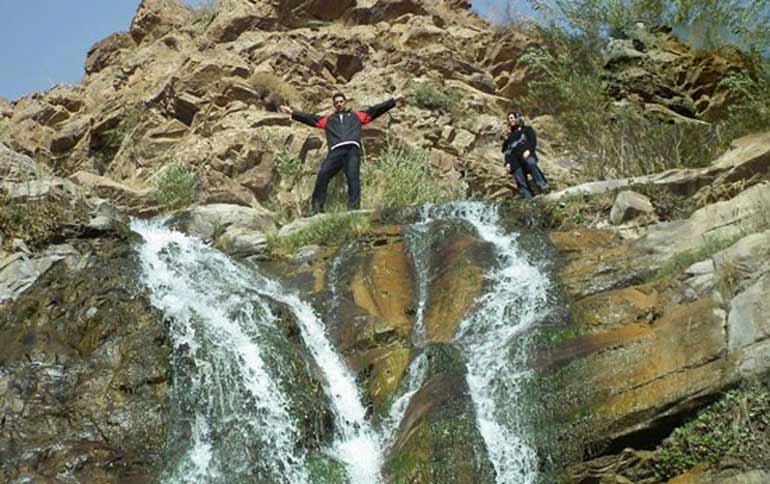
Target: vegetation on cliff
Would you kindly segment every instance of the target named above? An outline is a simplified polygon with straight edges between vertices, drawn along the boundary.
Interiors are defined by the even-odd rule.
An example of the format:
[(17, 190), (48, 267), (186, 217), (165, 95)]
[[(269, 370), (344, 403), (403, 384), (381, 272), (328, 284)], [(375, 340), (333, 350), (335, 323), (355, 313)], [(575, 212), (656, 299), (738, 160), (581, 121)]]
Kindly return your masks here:
[[(567, 140), (570, 149), (585, 161), (584, 173), (585, 179), (603, 179), (654, 173), (667, 169), (705, 166), (738, 137), (770, 128), (770, 62), (767, 57), (770, 38), (770, 10), (764, 2), (675, 2), (664, 0), (632, 0), (626, 1), (594, 0), (568, 1), (530, 0), (541, 13), (542, 25), (513, 24), (513, 28), (533, 29), (543, 36), (545, 46), (528, 49), (522, 59), (533, 71), (533, 79), (528, 85), (528, 92), (521, 100), (524, 110), (536, 114), (555, 114), (570, 134)], [(647, 51), (660, 51), (657, 68), (666, 69), (666, 56), (675, 57), (679, 37), (699, 49), (687, 56), (678, 56), (681, 65), (667, 68), (675, 71), (684, 63), (694, 64), (688, 75), (679, 78), (717, 76), (709, 90), (709, 98), (688, 99), (687, 93), (654, 85), (665, 75), (635, 77), (624, 73), (623, 68), (644, 62)], [(702, 62), (708, 52), (722, 63), (733, 63), (736, 67), (718, 75), (716, 66)], [(708, 102), (724, 97), (724, 106), (718, 109), (707, 108)]]
[(770, 384), (770, 374), (766, 374), (725, 393), (719, 400), (703, 410), (694, 418), (674, 431), (657, 450), (653, 465), (658, 476), (662, 479), (669, 479), (688, 471), (698, 464), (705, 463), (718, 465), (728, 459), (733, 461), (732, 465), (749, 465), (755, 467), (770, 467)]

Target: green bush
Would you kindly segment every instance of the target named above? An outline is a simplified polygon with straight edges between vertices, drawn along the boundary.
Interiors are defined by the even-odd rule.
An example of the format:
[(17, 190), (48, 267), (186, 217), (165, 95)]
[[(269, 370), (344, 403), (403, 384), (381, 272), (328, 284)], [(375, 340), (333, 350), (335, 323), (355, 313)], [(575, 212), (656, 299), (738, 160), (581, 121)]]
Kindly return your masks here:
[[(719, 156), (733, 139), (749, 133), (770, 129), (770, 65), (765, 44), (764, 51), (756, 51), (756, 38), (770, 39), (768, 26), (754, 20), (770, 16), (770, 7), (757, 0), (739, 3), (731, 14), (725, 6), (734, 2), (681, 2), (661, 0), (529, 0), (540, 11), (542, 47), (525, 51), (520, 60), (530, 68), (533, 80), (529, 82), (527, 95), (517, 100), (526, 113), (556, 115), (570, 135), (566, 140), (568, 149), (580, 159), (586, 180), (643, 175), (671, 168), (688, 168), (705, 166)], [(608, 33), (620, 33), (638, 19), (652, 25), (689, 25), (694, 21), (710, 26), (714, 32), (724, 33), (725, 26), (736, 27), (736, 34), (724, 36), (720, 41), (696, 42), (691, 31), (689, 37), (693, 44), (717, 47), (732, 45), (743, 49), (740, 55), (747, 65), (745, 72), (730, 75), (720, 84), (730, 92), (729, 113), (712, 124), (699, 122), (673, 124), (641, 115), (637, 110), (613, 102), (603, 77), (603, 50), (609, 39)], [(754, 15), (740, 30), (735, 20)]]
[(363, 188), (364, 205), (371, 208), (396, 207), (441, 202), (464, 197), (464, 187), (457, 185), (440, 185), (436, 175), (431, 168), (429, 155), (426, 151), (419, 149), (411, 149), (404, 146), (388, 143), (384, 152), (374, 159), (364, 165)]
[(766, 375), (762, 378), (745, 384), (740, 388), (728, 392), (718, 401), (708, 407), (695, 418), (676, 430), (664, 442), (658, 450), (653, 464), (657, 475), (665, 481), (686, 472), (696, 465), (702, 463), (717, 464), (726, 457), (732, 457), (750, 465), (750, 467), (767, 467), (770, 463), (770, 381), (770, 375)]
[(188, 166), (181, 163), (172, 163), (164, 168), (156, 180), (156, 201), (163, 206), (170, 209), (178, 208), (188, 205), (194, 201), (197, 192), (198, 184), (197, 174)]
[(287, 180), (290, 186), (293, 186), (303, 171), (303, 164), (301, 159), (287, 150), (288, 149), (282, 149), (276, 156), (276, 169), (279, 175), (282, 179)]
[(414, 103), (418, 106), (425, 109), (447, 111), (451, 111), (457, 107), (461, 97), (454, 91), (439, 87), (431, 83), (425, 82), (418, 85), (413, 94)]
[(299, 248), (310, 244), (325, 245), (337, 245), (364, 235), (370, 231), (371, 225), (368, 215), (359, 213), (329, 213), (318, 216), (308, 225), (289, 236), (281, 237), (276, 234), (271, 234), (267, 236), (269, 250), (274, 256), (290, 256)]

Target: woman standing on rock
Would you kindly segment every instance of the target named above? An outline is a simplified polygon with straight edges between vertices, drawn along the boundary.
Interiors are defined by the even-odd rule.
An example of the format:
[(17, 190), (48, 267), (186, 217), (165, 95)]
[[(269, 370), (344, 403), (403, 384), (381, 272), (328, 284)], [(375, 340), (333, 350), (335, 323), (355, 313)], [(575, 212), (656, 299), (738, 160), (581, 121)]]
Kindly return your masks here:
[(520, 112), (510, 112), (507, 116), (507, 122), (510, 130), (505, 137), (502, 148), (506, 166), (513, 175), (520, 197), (524, 199), (531, 199), (533, 195), (527, 182), (526, 174), (530, 174), (541, 193), (547, 192), (549, 186), (537, 163), (536, 149), (537, 145), (537, 137), (534, 128), (525, 124), (523, 116)]
[(346, 107), (346, 96), (339, 91), (332, 96), (334, 113), (324, 116), (292, 110), (289, 106), (284, 105), (280, 107), (280, 111), (291, 115), (292, 119), (313, 127), (321, 128), (325, 130), (329, 152), (318, 173), (312, 197), (312, 213), (323, 212), (329, 181), (343, 168), (348, 185), (348, 209), (360, 209), (360, 143), (361, 127), (375, 119), (405, 100), (405, 96), (400, 94), (394, 98), (361, 111), (352, 111)]

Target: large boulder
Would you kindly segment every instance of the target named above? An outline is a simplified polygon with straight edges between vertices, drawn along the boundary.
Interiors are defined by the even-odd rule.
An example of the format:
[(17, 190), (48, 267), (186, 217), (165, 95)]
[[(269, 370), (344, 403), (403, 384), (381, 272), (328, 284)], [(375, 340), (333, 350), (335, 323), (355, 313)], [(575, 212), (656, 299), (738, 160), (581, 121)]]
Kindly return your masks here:
[(635, 192), (626, 190), (619, 193), (616, 198), (610, 213), (610, 219), (611, 223), (618, 225), (645, 214), (654, 214), (654, 207), (648, 198)]
[(256, 208), (225, 204), (212, 204), (199, 206), (181, 215), (182, 224), (187, 232), (197, 237), (208, 240), (215, 239), (224, 234), (229, 229), (241, 228), (266, 233), (276, 231), (275, 216), (269, 211), (260, 207)]
[(462, 484), (494, 482), (494, 469), (486, 456), (488, 452), (475, 421), (475, 414), (465, 376), (465, 365), (457, 348), (446, 344), (430, 344), (424, 350), (428, 364), (425, 381), (418, 392), (412, 397), (398, 432), (398, 437), (391, 449), (385, 467), (386, 474), (395, 482), (413, 482), (436, 483), (452, 482)]
[(171, 0), (142, 0), (132, 21), (129, 31), (132, 39), (137, 43), (156, 40), (172, 30), (177, 29), (188, 24), (192, 18), (192, 13), (190, 9), (179, 2)]
[(93, 45), (88, 52), (85, 65), (85, 70), (87, 74), (92, 74), (97, 73), (109, 66), (119, 62), (121, 54), (126, 50), (135, 46), (135, 42), (131, 34), (124, 32), (120, 32), (111, 35)]

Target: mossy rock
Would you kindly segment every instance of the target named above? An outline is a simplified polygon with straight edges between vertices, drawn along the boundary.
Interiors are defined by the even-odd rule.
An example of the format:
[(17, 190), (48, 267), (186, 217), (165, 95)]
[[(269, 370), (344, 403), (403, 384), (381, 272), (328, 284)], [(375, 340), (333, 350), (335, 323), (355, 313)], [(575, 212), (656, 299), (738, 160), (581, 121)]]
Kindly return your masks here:
[(465, 381), (465, 367), (460, 351), (451, 344), (430, 344), (425, 349), (428, 365), (426, 382), (414, 396), (405, 415), (397, 440), (385, 465), (385, 470), (390, 482), (395, 484), (418, 483), (443, 483), (448, 482), (481, 484), (494, 482), (494, 471), (488, 458), (485, 445), (476, 425), (474, 408)]
[(2, 477), (10, 482), (24, 475), (41, 482), (52, 479), (64, 469), (70, 469), (74, 480), (112, 482), (131, 477), (147, 482), (154, 479), (163, 463), (163, 451), (166, 441), (166, 421), (169, 386), (169, 361), (170, 347), (162, 317), (152, 306), (146, 293), (137, 287), (139, 265), (129, 244), (115, 239), (95, 239), (76, 243), (81, 253), (93, 253), (80, 261), (84, 266), (70, 267), (64, 262), (57, 263), (15, 301), (5, 306), (0, 321), (0, 344), (3, 348), (0, 363), (5, 370), (0, 376), (0, 387), (8, 389), (4, 397), (8, 404), (0, 437), (4, 467)]

